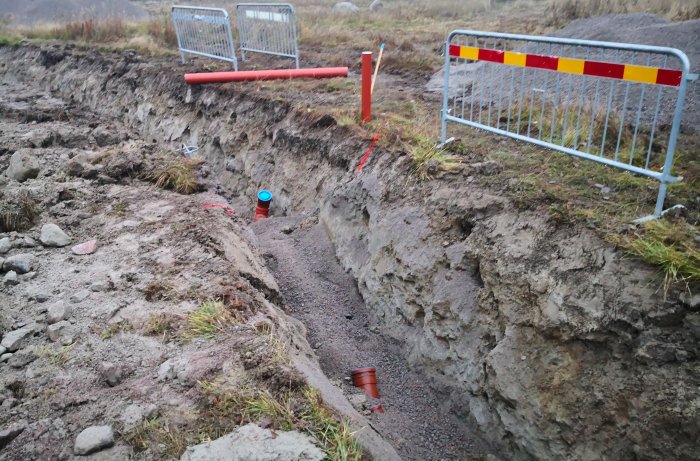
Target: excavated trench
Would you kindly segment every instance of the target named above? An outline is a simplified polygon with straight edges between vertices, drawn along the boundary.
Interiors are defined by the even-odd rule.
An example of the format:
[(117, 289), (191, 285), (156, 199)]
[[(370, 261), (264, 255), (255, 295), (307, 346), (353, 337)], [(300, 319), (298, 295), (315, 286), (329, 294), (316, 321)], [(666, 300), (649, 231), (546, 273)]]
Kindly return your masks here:
[(118, 56), (26, 48), (2, 48), (3, 77), (38, 82), (49, 91), (105, 114), (120, 114), (123, 122), (161, 145), (195, 144), (207, 161), (217, 190), (239, 211), (252, 210), (254, 193), (262, 187), (273, 191), (272, 219), (251, 226), (268, 266), (277, 279), (287, 311), (304, 322), (324, 372), (341, 387), (350, 367), (377, 366), (386, 414), (371, 416), (373, 425), (405, 459), (464, 459), (471, 453), (493, 452), (478, 436), (483, 434), (496, 455), (510, 459), (694, 459), (698, 452), (698, 330), (699, 310), (659, 291), (654, 269), (621, 256), (586, 227), (554, 223), (536, 210), (519, 210), (506, 199), (465, 179), (489, 170), (467, 160), (462, 168), (424, 184), (411, 180), (409, 156), (381, 147), (359, 176), (353, 170), (366, 142), (319, 110), (296, 111), (284, 101), (254, 91), (252, 86), (187, 87), (170, 63), (147, 63), (135, 55)]

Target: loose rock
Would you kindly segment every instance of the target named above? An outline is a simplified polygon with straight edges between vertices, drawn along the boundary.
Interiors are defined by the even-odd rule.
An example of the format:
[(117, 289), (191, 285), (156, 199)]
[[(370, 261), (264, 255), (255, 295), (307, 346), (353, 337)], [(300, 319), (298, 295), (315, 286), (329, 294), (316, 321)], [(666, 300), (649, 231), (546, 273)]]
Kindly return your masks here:
[(7, 446), (11, 442), (25, 430), (25, 425), (22, 423), (20, 423), (0, 430), (0, 450)]
[(5, 334), (0, 345), (8, 350), (8, 351), (13, 352), (19, 349), (25, 345), (28, 339), (32, 334), (34, 330), (34, 325), (27, 325), (22, 328), (15, 330)]
[(17, 273), (14, 271), (8, 271), (3, 278), (3, 284), (6, 286), (15, 285), (19, 284)]
[(36, 159), (30, 155), (28, 150), (20, 149), (11, 156), (9, 166), (6, 171), (7, 176), (19, 182), (23, 182), (29, 179), (32, 179), (37, 177), (40, 171), (39, 165)]
[(40, 240), (43, 245), (51, 247), (63, 247), (67, 245), (71, 242), (71, 239), (58, 225), (51, 223), (43, 225), (41, 231)]
[(181, 457), (179, 461), (226, 461), (235, 460), (258, 461), (283, 460), (294, 461), (319, 461), (325, 458), (324, 452), (316, 446), (308, 436), (296, 431), (278, 431), (274, 433), (268, 429), (263, 429), (255, 424), (251, 423), (225, 436), (211, 442), (189, 447)]
[(34, 267), (37, 258), (33, 255), (28, 253), (23, 253), (8, 257), (3, 264), (3, 270), (8, 271), (14, 271), (19, 274), (24, 274), (30, 272)]
[(114, 445), (114, 434), (112, 428), (109, 426), (93, 426), (87, 428), (80, 433), (76, 439), (74, 447), (74, 453), (77, 455), (86, 455)]
[(47, 321), (50, 325), (67, 319), (71, 313), (71, 307), (63, 301), (60, 301), (55, 304), (49, 307), (47, 314)]
[(8, 363), (11, 367), (16, 368), (23, 368), (23, 367), (37, 359), (37, 355), (33, 350), (29, 349), (24, 349), (14, 354), (9, 358)]
[(100, 367), (101, 374), (103, 378), (107, 383), (111, 387), (117, 385), (121, 382), (122, 378), (122, 371), (120, 367), (110, 362), (103, 362)]
[(0, 254), (5, 254), (12, 248), (12, 244), (10, 239), (9, 237), (5, 237), (1, 239), (0, 240)]
[(96, 245), (97, 241), (95, 240), (90, 240), (90, 241), (79, 244), (72, 247), (72, 252), (77, 255), (85, 255), (94, 253), (96, 249)]
[(47, 335), (49, 339), (54, 342), (58, 341), (68, 330), (70, 323), (66, 321), (60, 321), (56, 323), (48, 326), (47, 331)]

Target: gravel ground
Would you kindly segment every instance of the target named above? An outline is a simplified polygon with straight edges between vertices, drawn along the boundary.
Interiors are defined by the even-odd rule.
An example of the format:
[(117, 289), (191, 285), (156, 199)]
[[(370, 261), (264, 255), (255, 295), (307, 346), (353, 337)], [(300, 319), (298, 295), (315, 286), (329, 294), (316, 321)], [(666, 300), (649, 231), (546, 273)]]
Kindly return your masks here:
[(279, 284), (288, 312), (299, 319), (307, 326), (309, 342), (315, 348), (324, 372), (331, 380), (342, 384), (344, 391), (349, 394), (355, 393), (347, 378), (351, 369), (370, 366), (377, 367), (378, 386), (385, 413), (371, 416), (372, 424), (379, 433), (394, 446), (404, 460), (454, 460), (477, 459), (488, 450), (485, 444), (461, 421), (442, 406), (440, 398), (428, 385), (425, 378), (410, 369), (403, 356), (400, 344), (380, 334), (380, 326), (373, 320), (358, 291), (353, 277), (342, 269), (336, 258), (334, 249), (322, 225), (313, 217), (297, 216), (264, 220), (252, 225), (269, 266)]

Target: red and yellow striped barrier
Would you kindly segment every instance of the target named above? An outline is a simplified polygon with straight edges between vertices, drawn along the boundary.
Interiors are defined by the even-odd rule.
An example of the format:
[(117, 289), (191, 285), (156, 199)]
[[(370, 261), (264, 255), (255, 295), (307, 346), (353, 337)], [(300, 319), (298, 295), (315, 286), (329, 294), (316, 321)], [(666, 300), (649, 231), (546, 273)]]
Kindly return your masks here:
[(535, 68), (580, 75), (588, 75), (651, 84), (663, 85), (676, 87), (680, 85), (682, 78), (682, 71), (662, 68), (584, 60), (522, 53), (455, 45), (450, 45), (449, 50), (450, 56), (464, 59), (485, 61), (521, 67)]

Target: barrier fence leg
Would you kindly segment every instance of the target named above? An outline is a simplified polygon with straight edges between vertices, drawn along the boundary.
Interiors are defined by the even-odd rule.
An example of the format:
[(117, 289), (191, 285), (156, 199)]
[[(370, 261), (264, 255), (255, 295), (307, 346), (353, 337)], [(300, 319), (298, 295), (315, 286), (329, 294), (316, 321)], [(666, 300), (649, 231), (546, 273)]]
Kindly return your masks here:
[(363, 123), (367, 123), (371, 121), (371, 92), (372, 70), (372, 52), (362, 52), (362, 78), (361, 101), (361, 119)]

